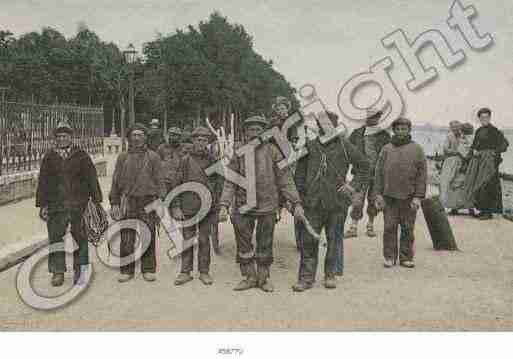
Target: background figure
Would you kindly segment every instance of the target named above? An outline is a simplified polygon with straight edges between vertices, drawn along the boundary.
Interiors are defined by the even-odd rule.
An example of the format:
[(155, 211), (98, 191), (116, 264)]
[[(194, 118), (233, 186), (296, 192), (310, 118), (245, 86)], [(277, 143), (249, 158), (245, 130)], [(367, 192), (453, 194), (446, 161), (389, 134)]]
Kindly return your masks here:
[[(384, 266), (388, 268), (394, 265), (399, 255), (400, 265), (409, 268), (414, 267), (414, 249), (414, 228), (417, 211), (420, 207), (421, 199), (425, 198), (427, 178), (427, 164), (425, 155), (420, 145), (412, 141), (410, 133), (412, 125), (410, 120), (403, 118), (392, 121), (393, 136), (390, 143), (385, 146), (380, 154), (375, 171), (375, 186), (377, 195), (376, 202), (379, 209), (384, 208), (384, 227), (383, 244)], [(402, 232), (399, 252), (397, 242), (398, 228), (402, 224), (401, 231)]]
[(147, 144), (149, 149), (156, 152), (159, 146), (165, 142), (162, 130), (160, 128), (160, 124), (159, 120), (155, 118), (151, 120), (150, 125), (150, 129), (148, 130), (147, 137)]
[[(211, 224), (210, 237), (211, 241), (214, 252), (219, 255), (221, 252), (219, 238), (219, 208), (216, 204), (212, 218)], [(212, 191), (213, 199), (214, 203), (218, 204), (223, 190), (224, 181), (224, 177), (217, 174), (213, 174), (209, 177), (212, 177)], [(209, 152), (212, 159), (216, 161), (221, 159), (219, 151), (219, 147), (218, 143), (214, 141), (210, 143), (209, 148)]]
[(479, 218), (482, 220), (488, 220), (493, 218), (493, 213), (502, 213), (503, 209), (501, 184), (499, 174), (499, 166), (502, 162), (501, 154), (507, 151), (509, 144), (503, 133), (491, 124), (491, 110), (487, 108), (481, 108), (478, 112), (478, 117), (482, 126), (477, 130), (471, 147), (475, 156), (480, 157), (485, 151), (492, 151), (494, 156), (494, 172), (490, 179), (478, 192), (475, 197), (476, 207), (480, 211)]
[[(61, 121), (54, 132), (56, 147), (48, 151), (44, 156), (41, 164), (36, 195), (36, 207), (40, 207), (40, 218), (47, 222), (48, 235), (50, 244), (59, 243), (64, 245), (63, 238), (70, 223), (73, 240), (78, 244), (78, 249), (73, 252), (74, 284), (85, 284), (85, 272), (89, 263), (88, 240), (82, 220), (84, 211), (90, 199), (98, 204), (102, 202), (102, 193), (98, 181), (96, 169), (89, 155), (78, 147), (72, 146), (72, 128), (67, 122)], [(66, 269), (64, 251), (58, 251), (49, 254), (48, 261), (49, 271), (52, 275), (51, 284), (55, 286), (61, 286), (64, 281), (64, 273)]]
[[(148, 149), (147, 142), (147, 128), (140, 124), (136, 124), (128, 130), (129, 146), (128, 151), (121, 153), (117, 158), (112, 180), (111, 191), (109, 196), (113, 220), (132, 219), (137, 219), (142, 221), (147, 225), (151, 235), (149, 246), (142, 255), (140, 259), (143, 278), (147, 281), (156, 281), (156, 263), (156, 231), (157, 217), (154, 212), (147, 214), (144, 207), (158, 198), (165, 199), (166, 191), (162, 177), (161, 160), (157, 153)], [(121, 230), (120, 258), (134, 255), (136, 239), (136, 230), (127, 228)], [(135, 273), (135, 260), (121, 267), (118, 281), (122, 283), (131, 280)]]
[(180, 147), (181, 147), (180, 153), (182, 157), (192, 152), (193, 147), (192, 138), (192, 133), (188, 132), (184, 130), (181, 137), (181, 143)]
[[(466, 200), (465, 189), (466, 170), (472, 154), (470, 148), (473, 141), (473, 126), (469, 123), (456, 125), (460, 134), (457, 138), (448, 138), (444, 147), (447, 151), (449, 157), (444, 160), (440, 182), (441, 194), (440, 198), (445, 208), (451, 208), (450, 214), (454, 215), (457, 214), (459, 209), (469, 209), (469, 214), (474, 215), (473, 204)], [(453, 152), (455, 148), (456, 152)]]
[(377, 236), (374, 230), (374, 220), (378, 213), (375, 203), (376, 195), (374, 189), (374, 170), (379, 154), (384, 146), (390, 142), (390, 134), (379, 126), (379, 121), (382, 115), (382, 111), (369, 110), (367, 120), (365, 125), (353, 131), (348, 140), (357, 148), (359, 152), (364, 154), (369, 162), (370, 174), (369, 186), (355, 194), (352, 205), (351, 216), (352, 220), (348, 230), (343, 237), (348, 238), (357, 237), (358, 223), (363, 217), (363, 210), (365, 203), (367, 197), (367, 208), (368, 222), (366, 228), (366, 236), (373, 237)]
[[(209, 272), (210, 272), (211, 255), (210, 250), (210, 235), (212, 220), (217, 205), (214, 193), (215, 181), (214, 176), (207, 176), (205, 172), (206, 168), (213, 164), (215, 160), (209, 152), (208, 147), (211, 137), (211, 133), (207, 128), (200, 126), (192, 132), (193, 142), (193, 147), (191, 152), (182, 158), (176, 175), (177, 179), (176, 185), (180, 185), (185, 183), (194, 182), (204, 185), (210, 192), (213, 201), (210, 210), (200, 222), (184, 228), (183, 233), (184, 241), (192, 241), (196, 235), (198, 238), (198, 247), (197, 256), (199, 276), (199, 280), (206, 285), (210, 285), (214, 282)], [(196, 193), (190, 192), (184, 192), (176, 199), (172, 201), (172, 214), (175, 219), (189, 219), (195, 216), (200, 210), (202, 200)], [(175, 285), (182, 285), (192, 280), (191, 272), (193, 271), (194, 257), (194, 249), (192, 245), (184, 244), (184, 247), (189, 247), (181, 253), (181, 270), (175, 281)]]
[(444, 159), (440, 179), (440, 198), (442, 205), (446, 208), (450, 208), (454, 209), (453, 214), (458, 211), (455, 208), (457, 199), (454, 192), (454, 188), (450, 186), (456, 176), (463, 160), (459, 155), (460, 144), (462, 137), (461, 129), (462, 125), (459, 121), (452, 121), (449, 123), (450, 129), (443, 146), (443, 151)]

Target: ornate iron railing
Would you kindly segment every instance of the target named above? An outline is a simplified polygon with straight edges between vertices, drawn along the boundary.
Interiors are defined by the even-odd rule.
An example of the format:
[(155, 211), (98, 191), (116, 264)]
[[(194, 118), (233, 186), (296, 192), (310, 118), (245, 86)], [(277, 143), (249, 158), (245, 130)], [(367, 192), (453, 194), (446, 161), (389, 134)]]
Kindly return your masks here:
[(92, 155), (103, 154), (103, 143), (104, 127), (103, 109), (99, 107), (86, 107), (70, 105), (47, 105), (7, 102), (0, 102), (0, 175), (8, 174), (37, 169), (44, 154), (53, 144), (53, 131), (60, 120), (67, 120), (74, 130), (73, 143), (77, 145)]

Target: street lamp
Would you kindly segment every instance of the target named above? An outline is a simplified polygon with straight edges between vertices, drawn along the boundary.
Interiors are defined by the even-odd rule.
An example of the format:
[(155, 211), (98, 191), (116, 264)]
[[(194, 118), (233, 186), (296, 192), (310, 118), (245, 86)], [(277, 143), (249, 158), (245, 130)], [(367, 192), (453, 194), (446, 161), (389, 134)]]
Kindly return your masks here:
[(137, 52), (134, 47), (132, 43), (127, 48), (123, 53), (126, 62), (129, 66), (130, 73), (129, 80), (129, 127), (133, 125), (135, 122), (134, 96), (134, 65), (136, 60), (136, 56)]

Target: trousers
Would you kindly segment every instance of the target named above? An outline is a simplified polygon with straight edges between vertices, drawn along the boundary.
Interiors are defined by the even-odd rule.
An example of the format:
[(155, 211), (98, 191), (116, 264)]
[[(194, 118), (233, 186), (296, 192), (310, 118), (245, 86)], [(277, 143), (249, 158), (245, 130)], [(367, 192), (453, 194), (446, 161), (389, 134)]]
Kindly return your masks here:
[[(383, 253), (385, 259), (396, 261), (398, 257), (400, 261), (412, 260), (414, 256), (414, 228), (416, 217), (416, 212), (411, 207), (411, 199), (398, 199), (385, 197), (384, 220)], [(398, 251), (398, 228), (401, 224), (400, 246)]]
[[(327, 240), (327, 249), (324, 261), (324, 271), (326, 276), (333, 276), (337, 271), (337, 258), (340, 262), (343, 269), (343, 242), (341, 234), (347, 213), (347, 207), (341, 211), (327, 211), (321, 208), (307, 208), (305, 210), (305, 214), (313, 229), (320, 234), (324, 228)], [(319, 256), (319, 240), (307, 231), (303, 229), (302, 233), (303, 245), (300, 252), (301, 253), (299, 271), (298, 276), (299, 280), (311, 283), (315, 282)]]
[(82, 222), (82, 216), (85, 208), (75, 208), (71, 209), (53, 211), (49, 212), (49, 217), (47, 223), (47, 227), (50, 245), (58, 243), (63, 245), (62, 250), (50, 252), (48, 260), (49, 273), (64, 273), (66, 269), (64, 246), (64, 238), (68, 225), (71, 224), (71, 234), (78, 247), (73, 253), (73, 269), (77, 271), (80, 265), (86, 265), (89, 263), (88, 246), (88, 242)]

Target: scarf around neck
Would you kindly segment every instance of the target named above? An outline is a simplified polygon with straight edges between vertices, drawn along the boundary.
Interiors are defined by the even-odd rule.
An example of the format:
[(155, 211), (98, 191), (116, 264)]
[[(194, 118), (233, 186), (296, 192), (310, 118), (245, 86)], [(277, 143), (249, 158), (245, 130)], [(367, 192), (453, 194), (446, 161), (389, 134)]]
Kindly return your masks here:
[(364, 136), (371, 136), (380, 132), (384, 130), (378, 125), (374, 125), (376, 126), (365, 126), (365, 129)]
[(56, 146), (55, 150), (63, 159), (67, 159), (70, 155), (72, 151), (72, 146), (67, 147), (62, 149), (57, 147)]
[(135, 148), (131, 146), (129, 146), (128, 151), (128, 153), (143, 153), (147, 151), (148, 149), (147, 145), (146, 144), (138, 148)]
[(408, 144), (412, 142), (411, 134), (403, 137), (400, 137), (394, 134), (391, 139), (391, 143), (396, 147), (402, 146)]

